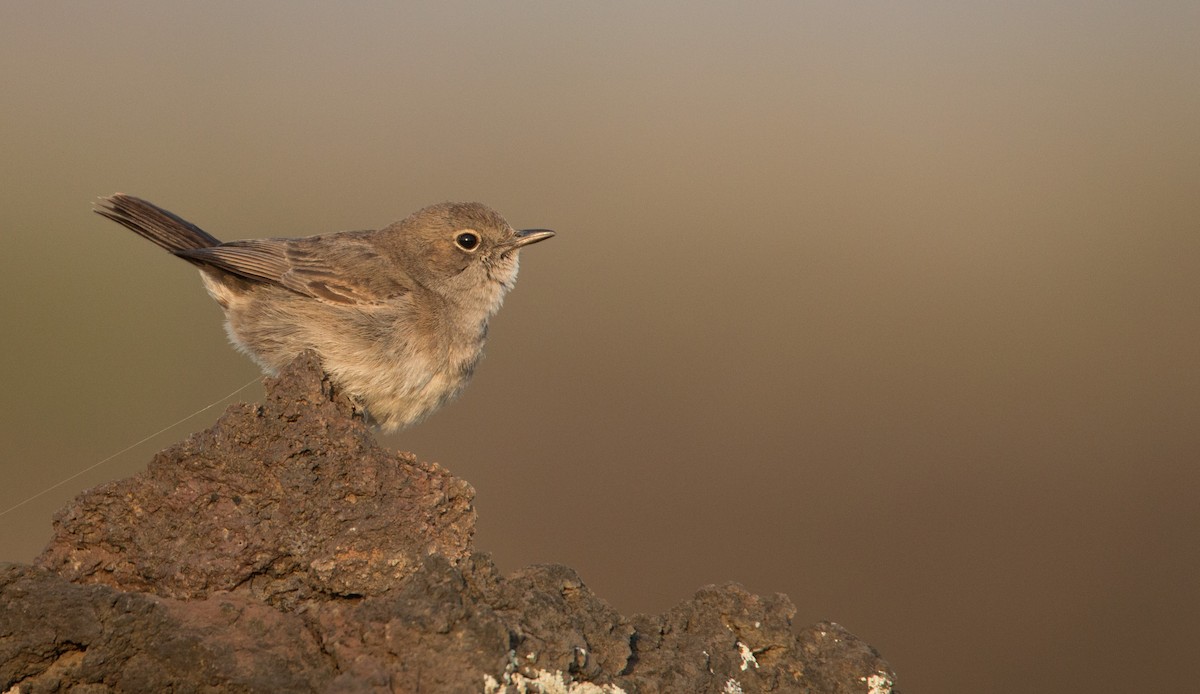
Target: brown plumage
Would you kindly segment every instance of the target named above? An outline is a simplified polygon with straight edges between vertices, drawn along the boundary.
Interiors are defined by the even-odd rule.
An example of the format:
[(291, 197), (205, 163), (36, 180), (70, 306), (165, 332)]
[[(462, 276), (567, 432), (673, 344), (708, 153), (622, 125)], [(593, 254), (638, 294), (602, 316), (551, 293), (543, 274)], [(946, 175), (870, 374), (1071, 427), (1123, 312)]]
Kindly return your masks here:
[(101, 200), (96, 211), (198, 267), (207, 290), (226, 312), (226, 330), (232, 342), (272, 374), (305, 349), (315, 349), (332, 380), (360, 401), (370, 417), (386, 431), (416, 422), (458, 394), (468, 381), (482, 353), (488, 322), (517, 278), (519, 248), (553, 236), (550, 230), (515, 231), (497, 212), (480, 203), (446, 203), (430, 206), (380, 230), (339, 232), (299, 238), (271, 238), (224, 243), (183, 219), (142, 199), (120, 193)]

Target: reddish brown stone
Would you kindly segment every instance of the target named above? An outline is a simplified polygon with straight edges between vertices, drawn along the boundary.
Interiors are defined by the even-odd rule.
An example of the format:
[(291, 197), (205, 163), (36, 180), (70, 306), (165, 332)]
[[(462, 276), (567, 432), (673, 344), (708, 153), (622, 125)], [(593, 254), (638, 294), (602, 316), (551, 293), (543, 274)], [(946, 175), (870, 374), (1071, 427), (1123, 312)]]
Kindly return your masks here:
[(570, 568), (536, 565), (501, 578), (488, 556), (474, 551), (473, 489), (441, 468), (380, 449), (348, 400), (332, 391), (314, 356), (306, 353), (275, 379), (268, 379), (265, 404), (232, 406), (213, 427), (159, 453), (144, 473), (85, 492), (56, 517), (54, 538), (34, 566), (0, 566), (0, 691), (89, 691), (565, 692), (571, 684), (590, 684), (589, 692), (894, 692), (895, 675), (877, 653), (835, 624), (821, 623), (795, 633), (790, 622), (796, 610), (786, 596), (758, 597), (735, 584), (708, 587), (661, 616), (623, 617), (592, 593)]

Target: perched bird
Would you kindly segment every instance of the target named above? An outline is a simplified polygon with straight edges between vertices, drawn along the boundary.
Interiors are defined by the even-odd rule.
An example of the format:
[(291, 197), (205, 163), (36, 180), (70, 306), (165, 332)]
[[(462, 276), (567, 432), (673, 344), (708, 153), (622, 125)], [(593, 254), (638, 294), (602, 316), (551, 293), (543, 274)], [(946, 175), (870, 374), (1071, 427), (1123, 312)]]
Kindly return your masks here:
[(417, 422), (457, 395), (465, 387), (481, 357), (489, 322), (516, 281), (520, 248), (553, 237), (554, 231), (539, 229), (516, 231), (495, 211), (480, 203), (442, 203), (425, 208), (380, 230), (339, 232), (299, 238), (276, 238), (223, 242), (181, 218), (140, 198), (117, 194), (102, 199), (94, 210), (198, 267), (206, 289), (224, 310), (229, 340), (272, 375), (305, 349), (315, 350), (332, 381), (364, 407), (368, 420), (389, 432)]

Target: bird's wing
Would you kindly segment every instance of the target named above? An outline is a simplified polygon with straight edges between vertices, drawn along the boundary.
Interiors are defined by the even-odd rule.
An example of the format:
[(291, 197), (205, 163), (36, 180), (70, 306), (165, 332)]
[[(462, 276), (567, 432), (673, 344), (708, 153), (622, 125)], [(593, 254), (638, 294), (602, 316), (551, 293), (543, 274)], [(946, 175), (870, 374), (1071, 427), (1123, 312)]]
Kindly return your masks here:
[(356, 232), (342, 233), (294, 239), (265, 239), (230, 242), (211, 247), (176, 251), (176, 255), (201, 265), (209, 266), (252, 281), (273, 284), (322, 301), (344, 304), (379, 304), (411, 291), (411, 283), (400, 268), (380, 254), (376, 248)]

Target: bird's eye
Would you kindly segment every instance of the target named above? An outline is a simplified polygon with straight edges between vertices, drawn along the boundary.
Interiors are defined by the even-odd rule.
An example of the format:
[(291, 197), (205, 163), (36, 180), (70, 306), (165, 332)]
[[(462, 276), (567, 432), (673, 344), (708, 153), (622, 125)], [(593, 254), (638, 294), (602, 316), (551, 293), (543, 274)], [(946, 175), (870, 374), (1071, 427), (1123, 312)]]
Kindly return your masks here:
[(455, 242), (458, 247), (465, 251), (473, 251), (478, 247), (480, 240), (479, 236), (473, 232), (462, 232), (455, 237)]

